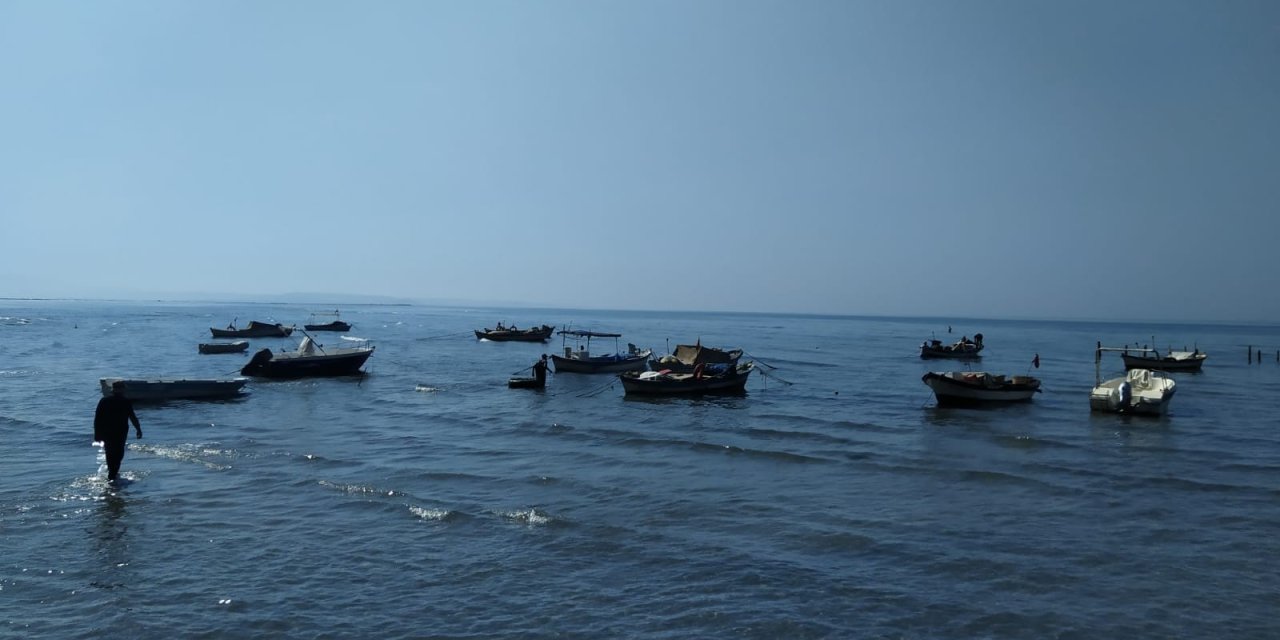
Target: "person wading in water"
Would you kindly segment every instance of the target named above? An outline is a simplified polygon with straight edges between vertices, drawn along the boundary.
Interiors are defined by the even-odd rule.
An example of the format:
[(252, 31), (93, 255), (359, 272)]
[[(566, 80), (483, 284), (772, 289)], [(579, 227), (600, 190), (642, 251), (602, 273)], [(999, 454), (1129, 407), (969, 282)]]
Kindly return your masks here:
[(142, 439), (142, 431), (131, 401), (124, 396), (125, 386), (124, 381), (115, 381), (112, 386), (112, 395), (101, 399), (97, 405), (94, 421), (94, 441), (103, 443), (108, 469), (108, 481), (117, 481), (119, 470), (124, 454), (128, 437), (129, 423), (132, 422), (138, 439)]

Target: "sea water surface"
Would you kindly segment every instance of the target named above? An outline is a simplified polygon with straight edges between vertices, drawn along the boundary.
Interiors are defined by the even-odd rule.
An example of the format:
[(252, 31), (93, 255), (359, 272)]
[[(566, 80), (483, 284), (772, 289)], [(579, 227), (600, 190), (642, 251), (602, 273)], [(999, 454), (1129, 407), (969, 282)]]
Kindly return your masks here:
[[(1280, 348), (1276, 327), (367, 306), (341, 308), (351, 332), (316, 336), (326, 346), (366, 339), (377, 347), (363, 378), (251, 382), (241, 400), (138, 405), (145, 438), (130, 441), (121, 488), (108, 486), (91, 435), (99, 377), (232, 377), (255, 349), (296, 347), (297, 339), (253, 339), (249, 354), (198, 355), (195, 346), (234, 318), (303, 324), (313, 307), (296, 305), (0, 301), (0, 636), (32, 638), (294, 637), (299, 638), (1274, 638), (1280, 635), (1280, 438), (1275, 415), (1280, 373), (1275, 357), (1246, 363), (1247, 347)], [(490, 343), (469, 333), (499, 320), (525, 327), (544, 323), (617, 332), (660, 353), (680, 342), (744, 348), (761, 365), (743, 398), (633, 400), (610, 376), (551, 375), (546, 391), (508, 390), (504, 380), (560, 344)], [(1095, 377), (1093, 345), (1151, 342), (1197, 347), (1211, 354), (1202, 374), (1181, 374), (1169, 416), (1149, 419), (1090, 413), (1087, 398)], [(937, 409), (921, 374), (965, 366), (918, 359), (917, 344), (933, 336), (949, 341), (978, 332), (987, 338), (982, 370), (1041, 377), (1044, 390), (1032, 403), (988, 409)], [(1103, 359), (1104, 377), (1120, 372), (1119, 357)]]

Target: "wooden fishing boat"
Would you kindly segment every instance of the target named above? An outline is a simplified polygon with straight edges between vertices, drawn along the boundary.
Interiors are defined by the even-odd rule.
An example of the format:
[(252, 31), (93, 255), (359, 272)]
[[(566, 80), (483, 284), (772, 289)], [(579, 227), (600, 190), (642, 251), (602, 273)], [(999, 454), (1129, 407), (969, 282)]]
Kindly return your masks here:
[(324, 348), (306, 336), (296, 351), (273, 352), (269, 349), (263, 349), (257, 352), (241, 370), (241, 375), (273, 378), (293, 378), (356, 375), (361, 374), (360, 368), (371, 355), (376, 347)]
[(1163, 355), (1156, 349), (1130, 349), (1135, 353), (1122, 352), (1121, 356), (1126, 370), (1137, 369), (1144, 369), (1174, 372), (1189, 372), (1200, 371), (1207, 355), (1197, 349), (1193, 351), (1169, 351)]
[(1041, 383), (1038, 379), (1028, 376), (1006, 376), (984, 372), (953, 371), (949, 372), (928, 372), (922, 377), (922, 381), (933, 390), (939, 406), (958, 406), (993, 403), (1021, 402), (1031, 400), (1040, 390)]
[(754, 363), (749, 362), (737, 365), (717, 364), (706, 365), (698, 364), (693, 373), (677, 373), (666, 371), (625, 372), (618, 376), (622, 384), (626, 395), (704, 395), (715, 394), (726, 395), (743, 394), (750, 374), (754, 367)]
[(123, 381), (125, 385), (125, 397), (136, 402), (151, 402), (171, 400), (203, 400), (233, 398), (239, 395), (247, 380), (243, 378), (223, 379), (175, 379), (153, 378), (121, 378), (109, 377), (100, 379), (101, 392), (105, 397), (113, 394), (113, 384), (118, 381)]
[(246, 351), (250, 343), (245, 340), (237, 340), (239, 341), (226, 342), (202, 343), (198, 344), (198, 352), (202, 354), (211, 354), (240, 353)]
[[(551, 355), (556, 373), (617, 373), (627, 371), (638, 371), (646, 369), (648, 359), (653, 352), (649, 349), (640, 349), (630, 343), (626, 352), (592, 355), (590, 351), (590, 339), (614, 337), (617, 350), (617, 340), (622, 334), (575, 330), (563, 330), (558, 332), (566, 342), (563, 348), (563, 355)], [(568, 346), (566, 341), (571, 338), (575, 340), (576, 346)]]
[(246, 328), (236, 328), (234, 322), (227, 329), (210, 328), (211, 333), (214, 338), (266, 337), (288, 337), (295, 329), (291, 326), (287, 327), (279, 323), (273, 324), (255, 321), (250, 321)]
[(950, 345), (943, 344), (940, 340), (933, 339), (920, 344), (920, 358), (925, 359), (981, 359), (980, 353), (984, 347), (982, 333), (976, 333), (972, 341), (966, 337)]
[(554, 326), (548, 325), (520, 330), (513, 327), (504, 327), (500, 324), (494, 329), (474, 330), (475, 335), (478, 340), (488, 340), (498, 342), (514, 341), (525, 342), (547, 342), (554, 330)]

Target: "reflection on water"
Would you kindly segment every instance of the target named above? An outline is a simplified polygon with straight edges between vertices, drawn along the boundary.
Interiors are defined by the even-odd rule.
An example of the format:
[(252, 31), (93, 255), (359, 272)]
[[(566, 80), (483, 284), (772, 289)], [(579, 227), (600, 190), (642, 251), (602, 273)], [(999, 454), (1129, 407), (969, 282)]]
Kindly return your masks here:
[[(127, 510), (128, 502), (120, 492), (118, 487), (107, 484), (100, 498), (91, 537), (94, 546), (92, 555), (100, 565), (102, 572), (98, 580), (91, 582), (92, 586), (102, 589), (113, 589), (126, 587), (126, 570), (130, 562)], [(129, 482), (121, 478), (121, 485), (125, 485)]]

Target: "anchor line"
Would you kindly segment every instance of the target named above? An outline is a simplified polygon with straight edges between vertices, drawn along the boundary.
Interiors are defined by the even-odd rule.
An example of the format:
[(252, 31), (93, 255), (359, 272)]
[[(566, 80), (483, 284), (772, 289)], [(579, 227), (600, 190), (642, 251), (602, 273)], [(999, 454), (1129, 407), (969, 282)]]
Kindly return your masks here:
[(791, 386), (795, 384), (795, 383), (787, 380), (780, 377), (775, 374), (771, 374), (766, 372), (762, 370), (760, 373), (760, 376), (767, 378), (776, 380), (786, 385)]
[(777, 369), (778, 367), (769, 364), (761, 360), (753, 354), (744, 351), (744, 355), (746, 355), (756, 362), (767, 368), (772, 369)]

